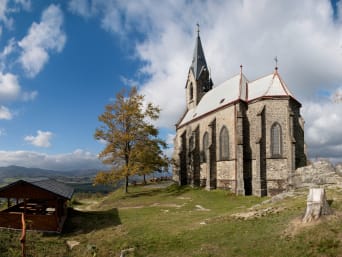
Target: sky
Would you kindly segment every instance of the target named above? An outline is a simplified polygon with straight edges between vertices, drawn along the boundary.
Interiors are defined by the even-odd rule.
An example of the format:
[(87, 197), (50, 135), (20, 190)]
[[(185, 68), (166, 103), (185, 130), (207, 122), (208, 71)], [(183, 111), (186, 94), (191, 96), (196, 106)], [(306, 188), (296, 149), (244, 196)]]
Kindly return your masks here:
[(310, 159), (325, 158), (335, 162), (342, 161), (342, 1), (319, 0), (285, 1), (261, 0), (204, 0), (200, 1), (182, 0), (144, 0), (138, 1), (112, 0), (0, 0), (0, 166), (16, 165), (61, 170), (103, 168), (97, 156), (104, 146), (93, 137), (96, 128), (100, 125), (97, 118), (104, 110), (104, 106), (112, 101), (121, 89), (136, 85), (147, 101), (159, 106), (163, 110), (156, 124), (160, 130), (161, 135), (169, 144), (168, 155), (172, 153), (172, 140), (175, 134), (175, 124), (185, 109), (185, 84), (192, 57), (196, 34), (196, 24), (200, 23), (200, 34), (207, 62), (215, 86), (238, 73), (242, 64), (244, 73), (250, 81), (274, 72), (276, 56), (278, 60), (279, 73), (291, 91), (302, 104), (302, 115), (305, 120), (305, 138)]

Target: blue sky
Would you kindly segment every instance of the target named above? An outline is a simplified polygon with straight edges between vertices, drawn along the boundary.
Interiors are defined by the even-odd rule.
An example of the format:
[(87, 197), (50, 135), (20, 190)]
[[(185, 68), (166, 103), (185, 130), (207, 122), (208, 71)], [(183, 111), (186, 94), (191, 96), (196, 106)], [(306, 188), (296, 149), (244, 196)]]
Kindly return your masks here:
[(45, 0), (1, 0), (0, 8), (0, 166), (17, 165), (65, 170), (80, 168), (95, 168), (101, 166), (96, 156), (104, 146), (93, 139), (93, 134), (98, 124), (97, 117), (120, 89), (132, 85), (137, 85), (146, 98), (161, 107), (162, 113), (157, 125), (161, 130), (161, 136), (170, 143), (169, 154), (172, 150), (172, 138), (175, 133), (174, 126), (185, 107), (184, 86), (194, 47), (196, 23), (200, 23), (201, 37), (208, 65), (211, 69), (213, 81), (216, 85), (239, 72), (239, 65), (243, 64), (245, 74), (250, 81), (273, 72), (275, 55), (279, 60), (279, 72), (289, 88), (303, 105), (302, 114), (306, 121), (305, 134), (310, 158), (328, 158), (333, 161), (342, 161), (342, 105), (341, 101), (342, 89), (342, 4), (337, 1), (332, 4), (329, 0), (311, 1), (278, 1), (266, 0), (226, 1), (222, 0), (194, 1), (131, 1), (89, 0), (53, 1)]

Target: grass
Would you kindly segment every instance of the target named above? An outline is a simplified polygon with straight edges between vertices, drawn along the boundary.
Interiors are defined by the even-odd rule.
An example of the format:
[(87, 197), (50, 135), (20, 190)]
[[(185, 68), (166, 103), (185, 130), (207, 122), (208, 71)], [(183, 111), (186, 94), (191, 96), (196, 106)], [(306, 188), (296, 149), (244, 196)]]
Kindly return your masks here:
[[(134, 251), (125, 256), (168, 256), (172, 257), (193, 256), (203, 257), (216, 256), (342, 256), (342, 221), (339, 214), (342, 210), (342, 199), (341, 192), (334, 190), (328, 191), (328, 199), (332, 201), (332, 207), (336, 214), (314, 225), (306, 227), (293, 234), (290, 225), (295, 219), (299, 219), (305, 210), (306, 192), (294, 198), (289, 198), (276, 203), (263, 204), (255, 209), (261, 209), (270, 208), (283, 210), (278, 212), (270, 212), (261, 217), (248, 220), (233, 218), (231, 214), (251, 211), (250, 209), (268, 198), (248, 197), (242, 197), (233, 195), (221, 190), (208, 191), (172, 185), (166, 188), (156, 188), (139, 186), (130, 188), (130, 193), (126, 195), (120, 189), (106, 196), (96, 195), (89, 198), (76, 198), (64, 231), (62, 235), (55, 235), (33, 232), (28, 232), (27, 241), (27, 257), (38, 257), (45, 256), (54, 257), (103, 256), (107, 257), (120, 255), (121, 250), (134, 247)], [(0, 234), (0, 256), (20, 256), (20, 246), (19, 242), (20, 232), (3, 230)], [(72, 240), (81, 243), (70, 250), (67, 246), (66, 242)]]

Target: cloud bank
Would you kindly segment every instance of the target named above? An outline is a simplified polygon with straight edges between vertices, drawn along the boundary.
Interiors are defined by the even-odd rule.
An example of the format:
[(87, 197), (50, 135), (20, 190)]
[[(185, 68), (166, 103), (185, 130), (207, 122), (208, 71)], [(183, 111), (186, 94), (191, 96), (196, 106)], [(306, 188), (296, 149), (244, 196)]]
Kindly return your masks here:
[(0, 160), (1, 166), (7, 166), (14, 165), (26, 167), (31, 168), (38, 168), (54, 170), (65, 171), (83, 169), (104, 169), (104, 167), (96, 155), (92, 154), (89, 152), (82, 150), (78, 149), (73, 152), (62, 154), (51, 155), (38, 152), (26, 151), (0, 151)]
[[(342, 2), (338, 2), (335, 11), (329, 0), (319, 1), (278, 1), (266, 0), (226, 1), (222, 0), (200, 1), (164, 1), (157, 5), (154, 1), (130, 1), (72, 0), (68, 8), (74, 13), (87, 18), (92, 17), (98, 19), (102, 27), (109, 32), (126, 38), (135, 33), (143, 34), (143, 39), (135, 42), (135, 54), (142, 64), (136, 76), (144, 75), (149, 78), (140, 85), (140, 89), (147, 99), (163, 108), (158, 126), (171, 129), (185, 109), (184, 87), (188, 70), (191, 62), (195, 38), (195, 25), (198, 21), (201, 26), (201, 36), (208, 65), (210, 68), (213, 80), (216, 85), (239, 72), (239, 65), (243, 64), (245, 73), (250, 80), (272, 73), (274, 68), (274, 57), (278, 56), (280, 73), (291, 90), (303, 104), (303, 112), (306, 123), (307, 142), (310, 156), (335, 157), (342, 159), (342, 150), (339, 142), (332, 138), (342, 138), (342, 130), (337, 129), (342, 125), (337, 117), (341, 116), (342, 104), (332, 103), (321, 97), (321, 90), (331, 94), (342, 85), (342, 74), (340, 70), (342, 66)], [(328, 131), (333, 130), (333, 134), (322, 133), (322, 123), (326, 124)]]

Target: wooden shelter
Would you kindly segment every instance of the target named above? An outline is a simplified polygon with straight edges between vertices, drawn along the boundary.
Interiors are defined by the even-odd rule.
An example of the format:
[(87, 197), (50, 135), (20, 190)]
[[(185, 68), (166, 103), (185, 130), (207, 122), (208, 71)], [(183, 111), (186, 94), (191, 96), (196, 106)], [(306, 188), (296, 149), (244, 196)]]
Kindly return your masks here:
[(54, 180), (45, 180), (30, 182), (22, 180), (19, 180), (1, 188), (0, 189), (0, 198), (4, 198), (7, 199), (7, 209), (0, 211), (0, 227), (6, 228), (21, 229), (21, 216), (24, 212), (27, 226), (27, 229), (33, 230), (57, 232), (61, 232), (65, 221), (67, 217), (67, 201), (71, 199), (74, 189)]

